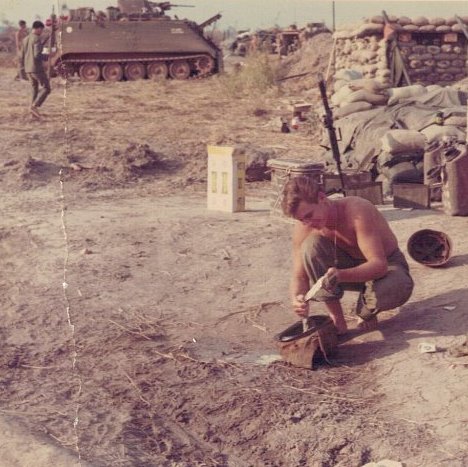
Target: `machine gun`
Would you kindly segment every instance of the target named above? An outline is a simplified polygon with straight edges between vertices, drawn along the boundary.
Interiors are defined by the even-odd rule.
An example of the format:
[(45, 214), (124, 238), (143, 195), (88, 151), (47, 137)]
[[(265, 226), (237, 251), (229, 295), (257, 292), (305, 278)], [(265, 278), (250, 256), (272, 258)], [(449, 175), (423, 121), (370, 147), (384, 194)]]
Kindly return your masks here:
[(162, 2), (155, 2), (147, 1), (148, 4), (153, 11), (153, 12), (157, 12), (159, 11), (163, 14), (167, 11), (174, 7), (194, 7), (194, 5), (176, 4), (172, 4), (172, 3), (168, 1)]
[(194, 5), (173, 4), (169, 1), (159, 2), (155, 2), (147, 0), (118, 0), (118, 8), (120, 13), (129, 17), (136, 16), (142, 16), (146, 15), (150, 17), (156, 17), (165, 16), (165, 12), (174, 7), (194, 7)]
[(344, 179), (341, 167), (341, 158), (336, 135), (336, 131), (333, 125), (333, 115), (330, 107), (328, 101), (326, 90), (326, 84), (321, 74), (318, 74), (319, 86), (320, 93), (325, 113), (323, 117), (323, 121), (324, 125), (327, 130), (328, 134), (333, 157), (335, 162), (341, 185), (341, 190), (344, 196), (346, 196)]

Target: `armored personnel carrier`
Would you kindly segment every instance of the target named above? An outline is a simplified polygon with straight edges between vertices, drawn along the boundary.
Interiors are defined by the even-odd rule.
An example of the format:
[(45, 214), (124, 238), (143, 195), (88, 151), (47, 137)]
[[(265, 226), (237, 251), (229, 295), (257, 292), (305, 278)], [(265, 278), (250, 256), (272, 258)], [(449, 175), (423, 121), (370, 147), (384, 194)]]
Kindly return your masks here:
[(192, 77), (203, 77), (222, 71), (223, 64), (221, 51), (214, 42), (204, 35), (204, 28), (220, 18), (220, 13), (200, 24), (190, 21), (170, 18), (166, 13), (171, 7), (188, 5), (174, 5), (169, 2), (152, 2), (145, 0), (118, 0), (118, 7), (108, 7), (105, 12), (87, 8), (69, 10), (69, 16), (54, 22), (53, 29), (55, 33), (51, 38), (51, 49), (57, 52), (50, 57), (50, 66), (65, 77), (78, 73), (82, 81), (93, 81), (104, 80), (109, 81), (170, 78), (182, 80)]

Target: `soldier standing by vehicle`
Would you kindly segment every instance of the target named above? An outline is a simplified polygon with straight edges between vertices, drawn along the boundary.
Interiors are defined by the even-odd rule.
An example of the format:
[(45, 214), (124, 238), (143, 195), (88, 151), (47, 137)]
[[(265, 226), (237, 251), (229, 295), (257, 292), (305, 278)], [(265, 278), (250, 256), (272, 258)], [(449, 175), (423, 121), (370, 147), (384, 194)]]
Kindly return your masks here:
[(49, 79), (44, 69), (42, 53), (43, 49), (43, 43), (40, 38), (45, 26), (41, 21), (34, 21), (31, 32), (23, 41), (23, 47), (21, 57), (21, 66), (31, 83), (32, 87), (32, 103), (30, 109), (32, 115), (37, 118), (41, 118), (38, 109), (43, 103), (51, 91)]
[(18, 66), (17, 75), (15, 76), (15, 80), (22, 80), (20, 79), (26, 80), (28, 79), (24, 71), (21, 67), (21, 56), (23, 44), (23, 40), (28, 36), (29, 32), (26, 26), (26, 22), (24, 20), (20, 20), (18, 24), (20, 28), (15, 32), (16, 52), (18, 62)]

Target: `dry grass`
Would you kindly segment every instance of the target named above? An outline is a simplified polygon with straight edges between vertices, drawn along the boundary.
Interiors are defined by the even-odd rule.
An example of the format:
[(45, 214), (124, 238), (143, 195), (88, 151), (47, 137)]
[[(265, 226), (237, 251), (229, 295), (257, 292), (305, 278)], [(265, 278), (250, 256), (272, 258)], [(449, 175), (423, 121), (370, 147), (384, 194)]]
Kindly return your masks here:
[(15, 54), (11, 53), (0, 52), (0, 67), (5, 68), (12, 68), (16, 67), (16, 59)]
[(221, 77), (220, 82), (222, 88), (230, 97), (253, 96), (268, 92), (271, 93), (276, 93), (280, 90), (276, 84), (277, 70), (277, 66), (269, 55), (261, 52), (257, 52), (248, 56), (247, 60), (232, 73)]

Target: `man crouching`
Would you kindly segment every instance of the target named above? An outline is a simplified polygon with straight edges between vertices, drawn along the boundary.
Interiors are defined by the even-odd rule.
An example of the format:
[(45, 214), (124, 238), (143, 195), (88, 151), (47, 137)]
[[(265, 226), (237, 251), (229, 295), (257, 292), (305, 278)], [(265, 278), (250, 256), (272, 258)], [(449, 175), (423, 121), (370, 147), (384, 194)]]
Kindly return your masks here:
[(323, 289), (316, 300), (324, 302), (339, 334), (345, 333), (347, 329), (340, 300), (345, 290), (360, 291), (356, 312), (362, 321), (362, 327), (367, 330), (375, 329), (377, 324), (376, 316), (380, 311), (392, 309), (405, 303), (411, 295), (414, 286), (404, 254), (399, 249), (397, 240), (387, 221), (371, 202), (358, 197), (350, 197), (329, 199), (313, 179), (301, 176), (290, 179), (285, 186), (282, 206), (284, 214), (297, 220), (293, 232), (293, 269), (290, 290), (293, 309), (300, 317), (308, 316), (308, 304), (305, 300), (306, 293), (318, 280), (323, 281)]

